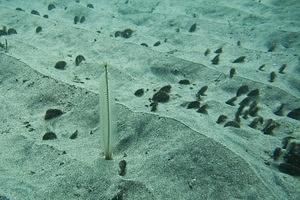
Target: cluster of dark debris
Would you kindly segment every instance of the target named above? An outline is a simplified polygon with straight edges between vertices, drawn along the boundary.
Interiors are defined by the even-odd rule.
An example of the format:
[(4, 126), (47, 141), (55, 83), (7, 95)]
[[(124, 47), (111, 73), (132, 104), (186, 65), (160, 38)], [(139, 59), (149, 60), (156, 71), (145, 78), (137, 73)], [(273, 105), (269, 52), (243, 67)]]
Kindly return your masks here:
[[(241, 120), (247, 120), (252, 119), (248, 126), (254, 129), (259, 129), (265, 134), (269, 135), (273, 135), (273, 130), (280, 125), (272, 119), (265, 120), (262, 116), (259, 115), (260, 106), (259, 108), (259, 100), (260, 90), (257, 88), (250, 91), (248, 85), (243, 85), (238, 88), (235, 96), (224, 102), (228, 105), (232, 106), (236, 106), (236, 102), (241, 96), (246, 95), (239, 103), (239, 107), (235, 113), (235, 116), (233, 120), (226, 122), (228, 117), (223, 114), (218, 117), (216, 123), (221, 124), (225, 123), (223, 127), (232, 126), (230, 127), (240, 128), (241, 124)], [(290, 111), (286, 116), (296, 120), (300, 120), (300, 107)], [(279, 116), (284, 116), (284, 112), (285, 104), (281, 104), (278, 108), (275, 109), (273, 113)]]
[[(220, 61), (220, 57), (222, 52), (223, 52), (223, 47), (221, 47), (217, 49), (213, 52), (216, 54), (212, 60), (211, 59), (211, 64), (216, 65), (218, 65)], [(246, 59), (246, 56), (240, 56), (232, 61), (233, 64), (242, 63), (244, 63)], [(273, 82), (274, 82), (277, 77), (277, 73), (275, 71), (271, 71), (269, 75), (269, 77), (268, 81), (272, 83)], [(283, 64), (279, 67), (278, 72), (280, 74), (285, 74), (285, 71), (287, 67), (287, 64)], [(229, 77), (232, 78), (237, 72), (236, 68), (232, 67), (229, 71)], [(263, 64), (257, 68), (260, 71), (265, 71), (266, 64)], [(208, 47), (204, 53), (205, 56), (208, 56), (211, 52), (211, 51)], [(237, 44), (240, 45), (240, 42)]]
[[(48, 109), (44, 117), (45, 121), (48, 121), (58, 117), (64, 114), (64, 112), (62, 110), (54, 108), (55, 109)], [(48, 131), (43, 135), (42, 140), (52, 140), (57, 139), (57, 135), (52, 131)], [(69, 136), (69, 139), (76, 139), (78, 136), (79, 132), (80, 131), (76, 130)], [(29, 122), (26, 122), (26, 126), (30, 127), (31, 125), (30, 126)], [(94, 133), (91, 130), (90, 134)]]
[[(59, 61), (55, 64), (54, 68), (55, 67), (56, 69), (63, 70), (65, 69), (67, 65), (66, 61)], [(84, 61), (86, 60), (84, 56), (82, 55), (78, 55), (77, 57), (76, 55), (75, 61), (75, 65), (78, 66)]]
[[(146, 105), (146, 107), (150, 107), (152, 112), (158, 111), (157, 110), (158, 104), (161, 103), (165, 103), (169, 101), (170, 99), (170, 94), (172, 86), (171, 85), (167, 85), (162, 87), (157, 91), (156, 89), (152, 90), (154, 91), (152, 98), (149, 98), (150, 104), (151, 105)], [(185, 102), (180, 105), (189, 109), (197, 109), (197, 112), (200, 113), (204, 114), (208, 114), (207, 110), (208, 106), (206, 103), (201, 103), (201, 100), (203, 100), (203, 97), (207, 95), (204, 93), (208, 90), (208, 86), (203, 86), (195, 95), (195, 100), (193, 101)], [(142, 87), (141, 89), (136, 90), (134, 94), (135, 96), (140, 97), (144, 95), (145, 91)], [(181, 79), (178, 83), (182, 85), (191, 85), (190, 81), (186, 79)], [(145, 90), (149, 92), (149, 89)]]
[[(272, 156), (273, 160), (272, 165), (278, 168), (281, 172), (294, 176), (300, 176), (300, 140), (295, 138), (296, 137), (289, 136), (282, 139), (282, 147), (277, 147), (273, 152)], [(270, 162), (266, 162), (267, 166), (268, 165), (272, 164)]]

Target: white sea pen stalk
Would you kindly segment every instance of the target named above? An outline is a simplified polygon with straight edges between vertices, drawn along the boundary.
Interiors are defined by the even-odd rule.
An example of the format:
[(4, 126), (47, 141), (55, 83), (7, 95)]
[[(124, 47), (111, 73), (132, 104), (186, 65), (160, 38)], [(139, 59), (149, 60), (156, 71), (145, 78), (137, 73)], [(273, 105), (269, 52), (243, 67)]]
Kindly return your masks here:
[(101, 77), (100, 88), (100, 129), (102, 133), (103, 137), (103, 143), (105, 158), (107, 160), (111, 160), (112, 158), (112, 142), (113, 138), (114, 124), (112, 116), (112, 112), (113, 102), (111, 94), (109, 90), (110, 84), (109, 86), (108, 73), (107, 64), (104, 64), (104, 72)]

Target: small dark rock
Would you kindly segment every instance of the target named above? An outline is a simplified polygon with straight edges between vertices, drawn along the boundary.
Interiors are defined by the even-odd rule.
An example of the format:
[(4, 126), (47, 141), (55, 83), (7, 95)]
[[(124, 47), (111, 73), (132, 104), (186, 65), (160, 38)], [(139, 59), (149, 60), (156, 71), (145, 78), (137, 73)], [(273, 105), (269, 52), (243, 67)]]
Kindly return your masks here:
[(45, 14), (45, 15), (42, 16), (45, 18), (49, 18), (49, 16)]
[(47, 120), (52, 119), (59, 116), (63, 114), (63, 112), (59, 109), (48, 109), (46, 112), (44, 119)]
[(289, 117), (296, 120), (300, 120), (300, 108), (296, 108), (298, 109), (295, 109), (289, 112), (287, 115)]
[(206, 49), (206, 51), (204, 53), (205, 57), (206, 56), (210, 53), (210, 49)]
[(25, 11), (21, 8), (16, 8), (17, 11), (23, 11), (23, 12)]
[(55, 9), (55, 5), (53, 4), (49, 4), (48, 7), (49, 12), (50, 10)]
[(237, 100), (237, 97), (233, 97), (231, 98), (225, 102), (227, 104), (231, 106), (235, 106), (234, 102)]
[(244, 56), (242, 56), (238, 58), (233, 61), (232, 63), (243, 63), (244, 62), (246, 57)]
[(34, 10), (33, 11), (32, 9), (31, 14), (40, 16), (40, 13), (38, 11)]
[(151, 110), (151, 112), (155, 112), (157, 109), (158, 103), (157, 102), (153, 102), (150, 104)]
[(200, 102), (198, 101), (191, 101), (193, 102), (189, 102), (187, 108), (188, 109), (196, 109), (200, 107)]
[(213, 59), (212, 61), (211, 59), (211, 63), (214, 65), (218, 65), (219, 63), (219, 58), (220, 54), (216, 55)]
[(178, 82), (179, 84), (188, 85), (190, 84), (190, 81), (186, 79), (182, 79), (184, 80), (181, 80)]
[(261, 65), (258, 69), (261, 71), (264, 71), (265, 64)]
[(125, 29), (122, 33), (122, 37), (125, 38), (130, 38), (132, 36), (133, 30), (129, 29)]
[(300, 176), (300, 168), (288, 163), (280, 163), (278, 167), (281, 172), (288, 174), (292, 176)]
[(17, 34), (17, 31), (13, 28), (9, 28), (7, 31), (7, 35)]
[(42, 27), (40, 26), (39, 25), (36, 29), (36, 33), (40, 33), (42, 31)]
[(159, 41), (157, 41), (157, 42), (152, 45), (154, 46), (158, 46), (162, 43)]
[(121, 176), (125, 176), (126, 172), (126, 170), (127, 162), (125, 160), (121, 160), (119, 163), (119, 169), (120, 167), (119, 174)]
[(206, 104), (202, 105), (197, 111), (198, 113), (207, 114), (209, 113), (207, 111), (208, 105)]
[(55, 68), (57, 69), (64, 70), (67, 64), (65, 61), (59, 61), (55, 64)]
[(274, 81), (277, 76), (275, 72), (274, 71), (270, 73), (270, 77), (269, 82), (274, 82)]
[(236, 96), (238, 97), (242, 95), (247, 93), (249, 91), (249, 87), (247, 85), (243, 85), (239, 87), (237, 91)]
[(230, 121), (228, 122), (223, 126), (225, 127), (229, 127), (230, 126), (231, 127), (240, 128), (240, 126), (238, 122), (234, 121)]
[(140, 97), (144, 95), (144, 89), (142, 88), (137, 90), (136, 90), (134, 94), (135, 96)]
[(222, 53), (223, 49), (222, 51), (222, 47), (218, 49), (214, 52), (218, 54)]
[(197, 26), (195, 22), (191, 27), (190, 26), (189, 32), (195, 32)]
[(227, 120), (227, 116), (225, 115), (220, 115), (217, 120), (216, 123), (220, 124), (225, 122)]
[(229, 72), (229, 77), (232, 78), (233, 78), (233, 77), (236, 73), (236, 69), (235, 68), (231, 68)]
[(251, 91), (246, 95), (250, 97), (255, 97), (259, 96), (259, 89), (255, 89)]
[(141, 47), (142, 46), (148, 47), (148, 44), (144, 43), (141, 43)]
[(78, 130), (77, 130), (68, 138), (72, 139), (76, 139), (78, 135)]
[(80, 18), (78, 17), (80, 16), (75, 16), (74, 19), (74, 24), (77, 24), (78, 23)]
[(160, 91), (159, 91), (153, 95), (152, 100), (156, 102), (168, 102), (170, 97), (169, 96), (167, 93)]
[(286, 69), (287, 65), (288, 64), (283, 64), (279, 69), (279, 73), (284, 74), (284, 70)]
[(86, 20), (87, 19), (83, 16), (81, 17), (79, 22), (82, 23), (84, 23)]
[(82, 55), (78, 55), (75, 60), (75, 61), (76, 66), (79, 66), (82, 61), (85, 61), (85, 57)]
[(162, 89), (161, 87), (159, 91), (166, 92), (166, 93), (170, 93), (171, 89), (171, 85), (165, 85), (167, 86), (163, 86)]
[(94, 8), (93, 4), (90, 3), (88, 4), (87, 5), (88, 8), (92, 8), (93, 9)]
[(207, 96), (205, 94), (206, 90), (207, 92), (208, 86), (206, 85), (201, 88), (200, 89), (197, 93), (196, 96), (198, 98), (200, 98), (200, 96)]
[(42, 139), (45, 140), (50, 140), (57, 139), (57, 137), (55, 133), (50, 131), (50, 132), (45, 133)]

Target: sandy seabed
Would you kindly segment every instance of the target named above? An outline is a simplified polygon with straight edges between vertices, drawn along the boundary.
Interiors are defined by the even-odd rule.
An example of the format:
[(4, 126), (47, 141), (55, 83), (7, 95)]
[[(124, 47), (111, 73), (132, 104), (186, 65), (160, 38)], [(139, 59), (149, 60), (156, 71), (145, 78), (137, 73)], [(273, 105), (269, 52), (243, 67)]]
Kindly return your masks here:
[[(284, 147), (288, 136), (299, 148), (300, 130), (300, 67), (300, 0), (256, 0), (105, 0), (76, 1), (68, 0), (34, 0), (30, 1), (12, 0), (0, 0), (0, 196), (0, 200), (49, 199), (157, 200), (174, 199), (178, 200), (201, 199), (293, 200), (300, 199), (300, 189), (299, 166), (287, 164), (294, 161), (299, 164), (300, 150), (294, 150), (295, 156), (293, 161), (286, 159), (290, 148)], [(105, 62), (109, 67), (109, 76), (112, 83), (111, 92), (115, 95), (116, 109), (113, 114), (116, 119), (117, 127), (114, 139), (113, 160), (104, 160), (101, 139), (99, 110), (100, 78)]]

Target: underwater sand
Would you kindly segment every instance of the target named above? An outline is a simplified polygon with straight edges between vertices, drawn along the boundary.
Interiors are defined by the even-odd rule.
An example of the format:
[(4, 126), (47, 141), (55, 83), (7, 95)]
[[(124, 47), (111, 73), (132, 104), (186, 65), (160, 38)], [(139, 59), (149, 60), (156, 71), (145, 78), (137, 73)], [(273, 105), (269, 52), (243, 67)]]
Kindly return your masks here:
[[(14, 28), (18, 34), (0, 36), (0, 88), (0, 200), (65, 199), (157, 200), (174, 199), (179, 200), (200, 199), (295, 200), (300, 198), (300, 177), (278, 171), (278, 161), (273, 161), (272, 155), (275, 147), (282, 147), (282, 139), (288, 136), (300, 138), (300, 121), (286, 116), (300, 105), (300, 0), (283, 1), (275, 0), (215, 0), (121, 0), (61, 1), (35, 0), (30, 1), (12, 0), (0, 0), (0, 27)], [(104, 160), (99, 126), (99, 109), (100, 79), (104, 63), (108, 63), (116, 105), (117, 130), (113, 153), (113, 160)], [(238, 88), (246, 84), (250, 90), (259, 89), (257, 116), (240, 117), (239, 128), (223, 125), (228, 121), (235, 121), (235, 114), (246, 94), (240, 95), (232, 105), (225, 104), (227, 100), (235, 96)], [(266, 121), (271, 118), (276, 126), (271, 134), (263, 134), (264, 123), (252, 129), (249, 125), (259, 115)], [(188, 103), (196, 100), (196, 94), (204, 85), (208, 88), (200, 100), (200, 106), (207, 105), (206, 113), (187, 108)], [(167, 85), (171, 86), (167, 102), (155, 104), (150, 100), (159, 89)], [(52, 119), (44, 120), (47, 109), (59, 109), (64, 113)], [(122, 159), (126, 161), (126, 175), (119, 175), (119, 163)], [(282, 103), (284, 107), (282, 117), (273, 113)], [(227, 121), (220, 124), (215, 123), (220, 115), (227, 115)], [(55, 133), (56, 139), (45, 140), (44, 135), (48, 132)], [(67, 63), (64, 69), (54, 68), (59, 60)], [(76, 66), (75, 58), (81, 54), (86, 59)], [(139, 96), (134, 95), (139, 88), (145, 92)], [(233, 62), (241, 56), (245, 56), (243, 62)], [(38, 11), (40, 15), (31, 14), (32, 9)], [(56, 8), (47, 10), (51, 2)], [(272, 71), (275, 78), (272, 83), (270, 78)], [(78, 16), (79, 22), (74, 23), (74, 16)], [(286, 67), (281, 74), (280, 69), (285, 63)], [(42, 28), (41, 32), (36, 31), (38, 26)], [(235, 72), (231, 79), (229, 72)], [(6, 50), (5, 39), (8, 45)], [(181, 79), (185, 84), (180, 84)]]

